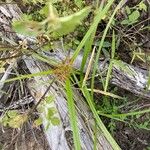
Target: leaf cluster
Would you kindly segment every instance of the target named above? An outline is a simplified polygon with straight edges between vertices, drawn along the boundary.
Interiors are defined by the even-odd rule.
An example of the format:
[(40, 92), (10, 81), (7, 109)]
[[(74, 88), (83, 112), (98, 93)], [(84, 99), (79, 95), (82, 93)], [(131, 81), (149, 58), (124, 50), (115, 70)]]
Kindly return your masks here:
[(56, 9), (50, 1), (49, 3), (45, 3), (47, 4), (40, 10), (40, 13), (46, 17), (45, 19), (40, 22), (31, 20), (30, 16), (23, 16), (22, 20), (13, 22), (13, 27), (16, 32), (27, 36), (35, 37), (42, 34), (45, 34), (51, 38), (57, 38), (67, 34), (73, 32), (78, 25), (80, 25), (82, 20), (86, 17), (90, 11), (90, 8), (88, 7), (84, 8), (81, 10), (80, 11), (68, 16), (60, 17), (59, 18), (58, 13)]
[(147, 11), (147, 7), (142, 0), (138, 5), (132, 8), (131, 8), (127, 6), (126, 5), (125, 10), (127, 14), (127, 18), (122, 21), (121, 24), (126, 25), (131, 25), (137, 22), (140, 16), (140, 11), (142, 11), (142, 10), (146, 12)]

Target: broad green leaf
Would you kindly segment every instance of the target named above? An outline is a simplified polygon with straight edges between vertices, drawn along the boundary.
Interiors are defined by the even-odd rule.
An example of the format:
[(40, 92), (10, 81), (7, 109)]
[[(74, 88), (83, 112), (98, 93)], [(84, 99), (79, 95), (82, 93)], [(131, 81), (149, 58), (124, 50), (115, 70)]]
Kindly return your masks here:
[(55, 117), (51, 118), (51, 123), (56, 126), (58, 126), (60, 123), (60, 119), (58, 117)]
[(140, 10), (142, 10), (147, 11), (147, 7), (144, 3), (143, 1), (138, 4), (140, 5), (138, 5)]
[(39, 117), (39, 118), (34, 121), (34, 126), (37, 127), (41, 125), (42, 125), (42, 118)]
[[(47, 17), (51, 15), (52, 14), (48, 14), (51, 13), (49, 9), (51, 9), (52, 8), (53, 13), (54, 13), (57, 17), (58, 13), (56, 9), (52, 4), (53, 3), (56, 3), (57, 1), (57, 0), (54, 2), (54, 1), (50, 3), (46, 3), (44, 7), (42, 7), (42, 9), (38, 12), (42, 15), (45, 15)], [(51, 8), (50, 8), (50, 7), (51, 7)]]
[(125, 8), (128, 15), (131, 14), (131, 11), (129, 7), (127, 5)]
[(124, 25), (129, 24), (129, 20), (126, 19), (122, 21), (121, 24)]
[(25, 114), (21, 115), (20, 114), (16, 116), (11, 119), (10, 120), (8, 123), (9, 126), (13, 128), (20, 128), (27, 119), (29, 117)]
[(61, 17), (55, 20), (55, 22), (52, 22), (51, 25), (52, 31), (52, 35), (53, 37), (57, 37), (68, 34), (68, 33), (73, 32), (77, 25), (81, 24), (81, 21), (87, 16), (90, 11), (90, 9), (91, 8), (87, 7), (85, 8), (80, 11), (69, 16), (63, 17)]
[(132, 23), (136, 22), (140, 16), (140, 14), (138, 10), (136, 10), (132, 12), (129, 16), (129, 21)]
[(42, 15), (43, 15), (47, 16), (49, 12), (48, 5), (46, 5), (38, 12)]
[(49, 12), (48, 17), (49, 19), (53, 21), (54, 19), (54, 22), (57, 17), (58, 19), (58, 13), (55, 7), (50, 3), (48, 3), (48, 7), (49, 11), (48, 14)]
[(47, 116), (46, 115), (47, 120), (49, 120), (50, 121), (52, 117), (55, 113), (53, 110), (54, 109), (49, 108), (51, 109), (48, 109)]
[(17, 33), (28, 36), (36, 36), (43, 33), (44, 29), (44, 27), (39, 23), (35, 21), (28, 21), (24, 20), (22, 21), (17, 21), (13, 22), (13, 28)]

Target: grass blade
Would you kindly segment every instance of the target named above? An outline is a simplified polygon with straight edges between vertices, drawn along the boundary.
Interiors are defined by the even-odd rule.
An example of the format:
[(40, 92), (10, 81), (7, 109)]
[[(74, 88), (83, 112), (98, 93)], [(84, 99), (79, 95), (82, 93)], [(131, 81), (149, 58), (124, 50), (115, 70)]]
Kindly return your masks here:
[(91, 99), (90, 94), (86, 87), (84, 87), (83, 86), (82, 91), (86, 99), (88, 104), (89, 104), (91, 110), (97, 123), (99, 127), (102, 131), (102, 132), (108, 141), (111, 145), (114, 150), (121, 150), (121, 148), (119, 146), (108, 131), (107, 129), (101, 120), (95, 108)]
[(74, 51), (74, 55), (72, 57), (72, 61), (74, 61), (85, 44), (86, 42), (94, 31), (95, 29), (96, 27), (97, 29), (98, 24), (106, 14), (111, 6), (113, 4), (114, 0), (109, 0), (109, 1), (105, 7), (104, 8), (103, 10), (101, 6), (100, 7), (97, 13), (97, 14), (94, 19), (94, 21), (84, 37), (78, 46), (75, 52)]
[(77, 117), (74, 105), (73, 96), (73, 92), (71, 86), (71, 84), (69, 78), (66, 82), (66, 86), (65, 89), (66, 87), (67, 100), (68, 104), (68, 108), (70, 119), (71, 126), (73, 131), (73, 136), (75, 148), (77, 150), (81, 150), (81, 147), (79, 134), (77, 122)]
[(53, 70), (46, 70), (48, 71), (43, 71), (36, 73), (31, 74), (21, 75), (17, 77), (11, 78), (4, 81), (1, 81), (0, 83), (5, 83), (12, 82), (18, 80), (29, 78), (37, 76), (40, 76), (49, 75), (53, 73)]
[[(104, 31), (102, 38), (100, 42), (98, 51), (96, 56), (96, 60), (95, 60), (93, 72), (92, 76), (91, 89), (91, 90), (94, 89), (94, 83), (96, 71), (98, 67), (98, 63), (101, 51), (101, 50), (103, 46), (104, 41), (107, 34), (108, 30), (109, 29), (114, 17), (116, 13), (120, 8), (120, 6), (123, 4), (121, 3), (125, 0), (121, 0), (120, 2), (115, 9), (111, 17), (110, 18), (110, 19)], [(93, 96), (93, 92), (91, 92), (92, 98)]]

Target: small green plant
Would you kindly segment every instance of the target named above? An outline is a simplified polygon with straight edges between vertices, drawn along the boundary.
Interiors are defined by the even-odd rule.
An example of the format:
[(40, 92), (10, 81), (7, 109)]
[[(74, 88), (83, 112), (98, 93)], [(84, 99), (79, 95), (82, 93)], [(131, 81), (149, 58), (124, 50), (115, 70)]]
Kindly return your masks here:
[(14, 30), (19, 33), (25, 35), (29, 36), (36, 37), (39, 35), (44, 34), (48, 36), (50, 38), (57, 38), (67, 34), (71, 32), (75, 29), (77, 25), (80, 25), (81, 21), (87, 16), (90, 11), (90, 8), (88, 7), (85, 8), (76, 13), (73, 14), (69, 16), (59, 17), (56, 8), (51, 4), (53, 3), (47, 3), (43, 9), (42, 7), (41, 13), (42, 11), (44, 16), (47, 18), (40, 22), (31, 20), (30, 17), (30, 16), (25, 15), (22, 21), (15, 21), (13, 24)]
[[(98, 109), (98, 113), (102, 116), (104, 116), (111, 119), (109, 124), (110, 130), (110, 131), (114, 131), (111, 129), (115, 129), (115, 123), (114, 125), (115, 121), (114, 123), (115, 120), (118, 121), (125, 123), (127, 125), (131, 126), (135, 128), (141, 129), (150, 130), (149, 117), (148, 113), (150, 112), (150, 109), (148, 109), (136, 111), (131, 110), (129, 113), (117, 113), (121, 111), (120, 108), (120, 106), (118, 106), (114, 103), (113, 103), (110, 105), (109, 105), (106, 103), (105, 105), (99, 108)], [(141, 115), (145, 114), (143, 113), (147, 113), (148, 117), (143, 121), (138, 122), (138, 119), (140, 119)]]
[(0, 122), (3, 126), (8, 126), (12, 128), (20, 128), (23, 124), (28, 118), (27, 114), (21, 114), (17, 111), (15, 110), (11, 110), (9, 111), (2, 116), (1, 115)]
[(125, 10), (127, 14), (127, 18), (122, 21), (121, 24), (126, 25), (131, 25), (137, 22), (140, 16), (140, 11), (142, 10), (147, 11), (147, 7), (142, 0), (137, 6), (131, 8), (127, 6), (126, 5)]
[[(46, 122), (45, 129), (47, 130), (51, 125), (58, 126), (60, 124), (60, 120), (57, 115), (57, 111), (55, 107), (53, 105), (54, 101), (54, 97), (52, 96), (48, 96), (44, 98), (38, 107), (39, 112), (44, 116), (45, 116), (45, 117), (47, 121), (44, 122)], [(44, 121), (42, 116), (40, 117), (36, 120), (35, 120), (34, 124), (35, 122), (36, 126), (41, 125), (42, 122)]]

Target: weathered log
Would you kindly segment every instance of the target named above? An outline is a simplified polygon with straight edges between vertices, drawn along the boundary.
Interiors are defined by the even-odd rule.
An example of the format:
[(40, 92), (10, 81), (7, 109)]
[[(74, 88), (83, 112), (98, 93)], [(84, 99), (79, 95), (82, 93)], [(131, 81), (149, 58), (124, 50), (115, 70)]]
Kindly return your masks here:
[[(69, 121), (66, 100), (65, 90), (61, 86), (61, 85), (56, 82), (52, 86), (47, 95), (55, 95), (55, 100), (52, 105), (53, 107), (57, 108), (58, 113), (56, 114), (60, 119), (62, 123), (58, 126), (53, 126), (46, 131), (45, 132), (50, 145), (50, 149), (71, 149), (70, 146), (73, 147), (72, 140), (72, 133)], [(145, 91), (146, 86), (148, 77), (147, 71), (143, 70), (127, 64), (123, 62), (134, 74), (130, 74), (124, 71), (119, 67), (114, 65), (113, 68), (111, 83), (112, 83), (120, 87), (130, 91), (146, 98), (150, 98), (150, 91)], [(76, 89), (74, 94), (76, 103), (78, 118), (78, 124), (80, 132), (81, 140), (81, 145), (83, 149), (93, 149), (93, 129), (94, 121), (92, 116), (87, 105), (84, 101), (81, 95), (80, 95)], [(0, 19), (0, 30), (1, 28), (0, 34), (3, 40), (11, 44), (16, 44), (18, 39), (24, 38), (23, 36), (15, 34), (16, 33), (10, 34), (13, 32), (11, 27), (11, 23), (13, 19), (19, 19), (21, 12), (17, 6), (18, 5), (2, 5), (0, 7), (1, 15), (4, 15)], [(51, 79), (48, 75), (47, 77), (34, 77), (31, 85), (29, 82), (28, 86), (35, 99), (35, 104), (37, 99), (38, 101), (40, 96), (47, 90), (47, 85), (42, 85), (38, 86), (39, 81), (45, 82)], [(47, 65), (31, 57), (24, 57), (23, 60), (25, 61), (26, 65), (31, 73), (36, 73), (42, 71), (46, 69), (51, 69)], [(65, 59), (66, 54), (60, 50), (58, 51), (54, 51), (54, 53), (44, 53), (44, 57), (48, 55), (49, 58), (59, 62)], [(103, 134), (99, 134), (97, 137), (97, 147), (100, 149), (112, 149), (112, 148), (105, 138)], [(80, 54), (75, 61), (73, 65), (74, 68), (79, 69), (82, 61), (82, 55)], [(108, 62), (103, 61), (99, 62), (99, 70), (102, 71), (108, 68)], [(44, 120), (43, 123), (44, 127), (47, 121), (44, 115), (42, 113), (41, 115)], [(27, 41), (32, 41), (28, 36)], [(31, 86), (34, 84), (36, 86)]]
[[(63, 150), (69, 149), (73, 149), (73, 145), (72, 132), (68, 115), (68, 111), (67, 107), (65, 91), (58, 83), (54, 83), (51, 88), (48, 92), (47, 95), (54, 95), (55, 99), (54, 102), (45, 106), (44, 111), (47, 111), (47, 107), (51, 107), (52, 106), (57, 109), (57, 113), (55, 114), (61, 121), (60, 125), (59, 126), (55, 126), (51, 125), (45, 132), (47, 139), (49, 143), (50, 149), (54, 150), (58, 149)], [(74, 99), (76, 102), (78, 121), (78, 125), (80, 133), (81, 139), (81, 145), (82, 149), (88, 150), (92, 150), (94, 145), (93, 144), (93, 136), (94, 138), (93, 130), (95, 122), (94, 123), (93, 117), (87, 105), (84, 101), (82, 96), (79, 94), (77, 90), (74, 90)], [(14, 32), (13, 35), (9, 35), (8, 36), (6, 31), (10, 31), (8, 33), (12, 33), (11, 24), (12, 18), (19, 19), (20, 10), (18, 11), (19, 8), (15, 5), (2, 5), (4, 6), (0, 6), (0, 10), (3, 15), (2, 19), (1, 20), (5, 19), (6, 23), (5, 24), (1, 21), (0, 23), (1, 27), (4, 32), (0, 32), (4, 41), (6, 41), (11, 44), (14, 43), (16, 44), (18, 39), (23, 38), (19, 35), (18, 37)], [(29, 80), (28, 87), (32, 94), (32, 95), (35, 99), (35, 104), (41, 95), (44, 93), (48, 86), (43, 84), (39, 86), (38, 83), (41, 81), (45, 82), (50, 79), (52, 78), (48, 76), (44, 77), (46, 76), (42, 77), (34, 77), (31, 84)], [(27, 57), (23, 59), (25, 62), (27, 67), (31, 73), (32, 73), (44, 70), (50, 68), (43, 63), (42, 63), (32, 58)], [(111, 145), (110, 144), (106, 139), (102, 132), (98, 132), (97, 135), (97, 145), (98, 149), (103, 149), (108, 150), (112, 149)], [(43, 121), (43, 125), (45, 128), (48, 121), (43, 111), (40, 115), (42, 117)], [(7, 26), (8, 30), (4, 27)], [(9, 36), (12, 38), (9, 40)], [(8, 23), (7, 21), (8, 18)]]
[[(112, 71), (112, 77), (110, 81), (111, 83), (131, 92), (135, 94), (144, 98), (149, 99), (150, 97), (150, 87), (147, 86), (148, 78), (148, 71), (134, 66), (126, 63), (122, 61), (120, 61), (121, 66), (125, 66), (123, 67), (118, 67), (120, 66), (116, 64), (118, 63), (114, 63)], [(64, 51), (60, 50), (56, 50), (54, 53), (47, 52), (44, 54), (43, 54), (47, 59), (51, 59), (56, 61), (60, 63), (63, 62), (61, 61), (66, 59), (66, 55), (67, 55)], [(107, 59), (100, 61), (99, 62), (98, 66), (99, 72), (103, 72), (108, 69), (109, 64), (111, 60)], [(73, 64), (73, 67), (76, 69), (80, 69), (80, 68), (82, 61), (82, 54), (79, 54)], [(73, 51), (71, 51), (69, 57), (71, 58), (73, 55)], [(88, 63), (88, 59), (87, 62), (85, 66), (85, 70), (86, 70)]]
[[(135, 94), (148, 99), (150, 98), (150, 87), (147, 87), (148, 75), (148, 71), (146, 70), (141, 69), (132, 65), (120, 61), (124, 66), (130, 70), (134, 74), (128, 73), (126, 73), (130, 71), (125, 71), (115, 65), (113, 66), (113, 70), (111, 82), (112, 83)], [(0, 5), (0, 10), (4, 16), (0, 19), (0, 26), (2, 30), (1, 30), (0, 34), (3, 39), (4, 40), (5, 40), (12, 43), (17, 43), (17, 40), (20, 39), (26, 39), (33, 42), (34, 41), (33, 39), (29, 37), (25, 37), (21, 35), (16, 35), (15, 33), (11, 34), (9, 34), (13, 32), (11, 28), (11, 23), (12, 19), (19, 19), (20, 17), (20, 15), (19, 15), (21, 12), (17, 6), (18, 5), (14, 5), (12, 10), (12, 7), (11, 5), (2, 5), (1, 7)], [(58, 52), (57, 50), (53, 53), (46, 53), (50, 59), (53, 59), (59, 62), (65, 59), (66, 55), (63, 51), (59, 50)], [(82, 61), (82, 55), (80, 54), (75, 61), (74, 66), (77, 69), (79, 69)], [(100, 70), (101, 71), (106, 70), (108, 67), (108, 63), (109, 62), (105, 63), (103, 61), (99, 62)], [(105, 64), (106, 65), (101, 66), (101, 64)], [(15, 7), (16, 12), (13, 10), (14, 9)], [(17, 15), (16, 11), (17, 12), (19, 13)], [(4, 31), (8, 31), (9, 32), (4, 32)], [(10, 38), (10, 39), (8, 38), (9, 36)], [(5, 16), (4, 14), (5, 12)], [(6, 28), (7, 26), (7, 30)]]
[[(53, 103), (49, 104), (48, 104), (47, 108), (52, 107), (58, 108), (57, 109), (58, 113), (55, 115), (61, 120), (61, 124), (58, 126), (53, 126), (51, 125), (46, 131), (46, 135), (51, 149), (72, 149), (73, 147), (72, 140), (72, 132), (69, 119), (67, 105), (66, 96), (65, 91), (61, 84), (60, 85), (57, 81), (52, 86), (47, 94), (47, 96), (53, 95), (55, 99)], [(93, 148), (93, 140), (92, 138), (94, 137), (93, 133), (94, 121), (91, 113), (87, 105), (84, 101), (83, 97), (81, 96), (77, 90), (74, 90), (74, 98), (77, 110), (78, 121), (78, 125), (80, 133), (81, 139), (81, 143), (82, 149), (88, 150), (92, 150)], [(35, 100), (39, 100), (39, 99), (44, 93), (48, 87), (48, 84), (44, 84), (53, 79), (49, 76), (45, 76), (47, 77), (34, 77), (34, 80), (28, 82), (28, 86)], [(39, 62), (36, 60), (32, 58), (26, 57), (24, 60), (27, 66), (31, 73), (35, 73), (38, 72), (43, 71), (46, 69), (50, 69), (49, 67), (44, 64)], [(110, 145), (108, 143), (103, 135), (99, 132), (97, 136), (97, 148), (102, 149), (108, 149), (108, 150), (112, 149)], [(44, 127), (45, 125), (46, 127), (47, 121), (45, 117), (45, 113), (44, 111), (41, 115), (43, 119), (44, 117)], [(45, 111), (47, 111), (45, 107)]]

